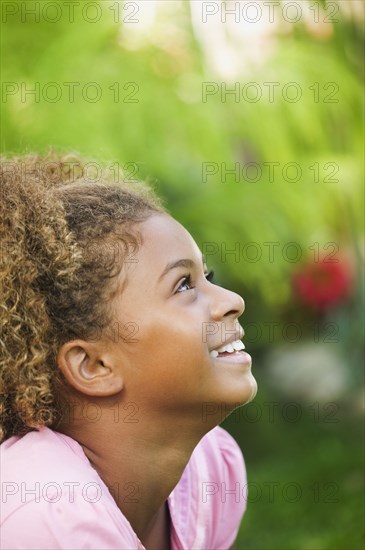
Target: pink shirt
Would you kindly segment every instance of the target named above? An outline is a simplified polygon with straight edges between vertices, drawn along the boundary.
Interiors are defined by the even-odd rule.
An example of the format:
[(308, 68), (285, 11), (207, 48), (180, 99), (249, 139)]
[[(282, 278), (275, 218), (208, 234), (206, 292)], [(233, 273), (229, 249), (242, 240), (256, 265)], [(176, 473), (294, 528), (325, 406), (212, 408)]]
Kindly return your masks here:
[[(131, 550), (144, 548), (128, 521), (117, 506), (109, 490), (88, 460), (81, 446), (71, 438), (48, 428), (43, 428), (20, 437), (13, 437), (1, 444), (1, 530), (0, 549), (5, 550), (33, 549), (38, 550), (65, 549), (74, 550), (84, 549), (105, 550), (120, 549)], [(246, 471), (241, 451), (232, 437), (220, 427), (216, 427), (203, 437), (195, 449), (178, 483), (168, 498), (171, 521), (171, 546), (173, 550), (226, 550), (233, 545), (246, 505)], [(138, 498), (136, 487), (131, 484), (123, 488), (123, 495), (129, 499)]]

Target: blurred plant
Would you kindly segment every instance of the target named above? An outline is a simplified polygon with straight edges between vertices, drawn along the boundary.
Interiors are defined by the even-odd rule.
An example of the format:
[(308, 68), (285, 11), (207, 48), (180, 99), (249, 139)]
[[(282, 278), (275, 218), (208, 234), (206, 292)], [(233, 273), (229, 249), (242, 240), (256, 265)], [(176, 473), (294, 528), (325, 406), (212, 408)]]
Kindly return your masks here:
[[(95, 23), (84, 21), (75, 2), (75, 20), (72, 24), (65, 15), (56, 23), (21, 17), (24, 2), (20, 2), (16, 14), (8, 18), (0, 37), (3, 54), (2, 79), (14, 91), (5, 95), (1, 105), (2, 123), (1, 147), (4, 152), (31, 150), (40, 151), (52, 145), (118, 163), (121, 167), (136, 167), (135, 179), (149, 177), (165, 198), (172, 213), (189, 229), (200, 245), (213, 243), (218, 252), (208, 258), (222, 283), (253, 299), (255, 316), (260, 315), (256, 304), (260, 301), (263, 311), (277, 316), (291, 299), (291, 275), (294, 265), (285, 255), (285, 245), (295, 242), (304, 257), (314, 242), (326, 243), (335, 241), (340, 249), (351, 247), (363, 232), (361, 203), (358, 199), (363, 178), (361, 165), (357, 160), (363, 153), (362, 18), (353, 15), (349, 5), (337, 14), (338, 22), (327, 27), (333, 29), (324, 36), (320, 26), (307, 27), (308, 17), (290, 27), (291, 32), (278, 31), (268, 59), (250, 32), (248, 41), (247, 25), (235, 25), (231, 16), (218, 37), (210, 22), (197, 26), (200, 2), (189, 2), (140, 2), (136, 24), (115, 20), (115, 13), (126, 14), (117, 2), (100, 2), (103, 17)], [(212, 69), (210, 44), (227, 34), (226, 42), (237, 47), (239, 67), (244, 66), (244, 72), (233, 73), (240, 92), (251, 81), (263, 96), (255, 102), (239, 93), (239, 102), (232, 93), (222, 100), (222, 90), (233, 87), (222, 74)], [(291, 83), (301, 92), (297, 103), (283, 98), (284, 87)], [(240, 252), (252, 242), (262, 257), (250, 259)], [(211, 80), (217, 91), (204, 101), (201, 89)], [(99, 90), (101, 98), (86, 100), (82, 93), (90, 86)], [(271, 102), (266, 84), (280, 83)], [(267, 243), (278, 243), (273, 262), (269, 257)], [(29, 1), (26, 9), (40, 9), (42, 3)], [(48, 85), (60, 95), (56, 98), (47, 98)], [(203, 170), (208, 165), (214, 174), (204, 179)], [(240, 248), (237, 257), (224, 253), (236, 249), (236, 242)], [(257, 35), (266, 39), (267, 24)], [(261, 63), (244, 63), (251, 56)], [(298, 171), (298, 181), (292, 174), (293, 164)], [(71, 83), (75, 85), (74, 94), (69, 93)], [(131, 102), (130, 89), (135, 92)]]
[(319, 313), (325, 313), (329, 308), (342, 302), (351, 295), (352, 290), (353, 276), (351, 266), (345, 259), (331, 261), (321, 258), (319, 262), (311, 261), (306, 263), (298, 270), (294, 272), (292, 278), (294, 291), (296, 295), (302, 302), (310, 308)]

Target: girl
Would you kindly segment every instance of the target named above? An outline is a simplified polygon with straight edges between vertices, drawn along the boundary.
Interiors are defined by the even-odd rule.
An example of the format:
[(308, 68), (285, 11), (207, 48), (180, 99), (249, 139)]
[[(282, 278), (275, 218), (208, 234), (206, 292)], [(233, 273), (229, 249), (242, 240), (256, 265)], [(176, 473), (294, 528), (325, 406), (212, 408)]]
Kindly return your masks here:
[(245, 308), (240, 296), (213, 284), (199, 249), (190, 234), (166, 212), (159, 200), (145, 186), (111, 182), (106, 172), (99, 181), (85, 179), (85, 163), (74, 158), (50, 154), (42, 158), (34, 155), (2, 160), (2, 277), (1, 439), (2, 509), (1, 549), (183, 549), (226, 550), (233, 545), (245, 508), (246, 473), (241, 452), (232, 437), (218, 425), (235, 407), (251, 401), (256, 393), (256, 383), (251, 373), (251, 359), (240, 340), (244, 333), (237, 320)]

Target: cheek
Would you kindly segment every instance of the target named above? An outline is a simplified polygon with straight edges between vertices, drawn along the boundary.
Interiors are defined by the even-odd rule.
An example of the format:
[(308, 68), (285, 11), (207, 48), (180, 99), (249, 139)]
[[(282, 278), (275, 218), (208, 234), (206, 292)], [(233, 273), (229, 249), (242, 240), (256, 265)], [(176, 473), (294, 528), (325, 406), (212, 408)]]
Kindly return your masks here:
[(192, 304), (184, 306), (173, 304), (162, 307), (157, 304), (153, 307), (145, 307), (139, 310), (139, 315), (133, 317), (133, 323), (138, 329), (135, 335), (136, 342), (120, 348), (121, 358), (126, 360), (129, 366), (128, 373), (128, 380), (137, 390), (137, 384), (147, 385), (152, 384), (156, 389), (158, 384), (165, 385), (172, 385), (175, 379), (176, 384), (189, 384), (188, 374), (195, 379), (195, 384), (201, 382), (200, 377), (205, 375), (210, 366), (210, 360), (206, 338), (203, 332), (205, 325), (204, 312), (200, 304), (196, 303), (196, 307)]
[(208, 347), (204, 339), (203, 330), (204, 324), (200, 315), (192, 309), (188, 311), (183, 308), (178, 311), (172, 310), (169, 315), (168, 310), (164, 315), (158, 314), (153, 316), (149, 323), (140, 324), (139, 335), (140, 345), (150, 349), (164, 350), (166, 354), (179, 356), (179, 354), (184, 355), (191, 353), (199, 353)]
[(132, 368), (137, 367), (139, 371), (143, 372), (144, 380), (149, 379), (153, 383), (166, 383), (186, 379), (188, 374), (193, 375), (196, 382), (200, 374), (205, 372), (204, 364), (209, 368), (210, 360), (207, 350), (207, 343), (203, 341), (202, 328), (202, 322), (196, 323), (191, 320), (185, 322), (182, 318), (171, 321), (171, 317), (167, 319), (161, 319), (148, 325), (141, 326), (138, 335), (138, 341), (131, 350), (130, 363)]
[(190, 366), (195, 367), (202, 362), (203, 358), (208, 356), (206, 349), (207, 345), (203, 341), (199, 329), (190, 325), (183, 326), (179, 322), (179, 326), (169, 327), (167, 331), (162, 328), (156, 328), (141, 338), (140, 347), (141, 356), (143, 357), (146, 350), (148, 362), (157, 365), (159, 371), (166, 369), (170, 371), (173, 369), (178, 375), (183, 367), (186, 369)]

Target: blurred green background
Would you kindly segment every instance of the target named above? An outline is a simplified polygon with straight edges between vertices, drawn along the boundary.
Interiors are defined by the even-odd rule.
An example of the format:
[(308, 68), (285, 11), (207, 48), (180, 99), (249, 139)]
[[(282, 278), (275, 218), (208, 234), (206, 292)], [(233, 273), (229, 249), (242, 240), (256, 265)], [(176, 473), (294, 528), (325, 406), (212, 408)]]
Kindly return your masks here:
[[(186, 1), (103, 2), (2, 1), (2, 47), (1, 152), (42, 152), (51, 147), (78, 152), (124, 169), (127, 179), (147, 179), (165, 199), (170, 212), (190, 230), (215, 271), (218, 282), (242, 294), (247, 306), (240, 323), (246, 330), (246, 348), (253, 356), (253, 368), (260, 389), (254, 402), (230, 416), (223, 424), (237, 438), (244, 452), (249, 480), (249, 502), (237, 543), (237, 549), (335, 549), (352, 550), (364, 548), (362, 453), (363, 373), (363, 160), (364, 4), (358, 1), (326, 2), (238, 2), (234, 3)], [(306, 275), (307, 289), (300, 292), (293, 282), (297, 273)], [(327, 264), (335, 265), (337, 273), (326, 273)], [(233, 17), (224, 10), (239, 5)], [(331, 289), (323, 306), (319, 296)]]

